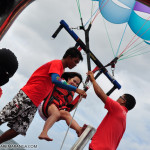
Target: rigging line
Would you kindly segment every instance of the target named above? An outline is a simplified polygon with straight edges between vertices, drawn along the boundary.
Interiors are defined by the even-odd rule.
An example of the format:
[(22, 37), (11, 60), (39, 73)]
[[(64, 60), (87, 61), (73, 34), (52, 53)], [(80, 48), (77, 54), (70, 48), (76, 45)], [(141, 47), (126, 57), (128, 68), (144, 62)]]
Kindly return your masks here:
[[(119, 56), (120, 57), (132, 44), (135, 43), (143, 34), (145, 34), (145, 32), (142, 34), (141, 36), (132, 43), (131, 43), (133, 40), (137, 35), (148, 20), (145, 21), (145, 22), (139, 30), (134, 36), (131, 40), (126, 47)], [(149, 19), (150, 17), (148, 19)], [(147, 30), (146, 31), (147, 32)], [(149, 29), (148, 30), (149, 30)], [(131, 43), (131, 44), (130, 43)]]
[(60, 150), (62, 150), (62, 148), (66, 139), (68, 133), (71, 125), (76, 112), (79, 104), (82, 98), (82, 96), (80, 96), (80, 98), (77, 104), (76, 108), (74, 112), (71, 120), (67, 130), (64, 138), (62, 144), (60, 148)]
[(91, 18), (88, 20), (84, 26), (84, 27), (87, 26), (87, 25), (95, 14), (96, 14), (99, 9), (99, 7), (93, 14)]
[(100, 4), (100, 8), (101, 7), (104, 1), (105, 0), (102, 0)]
[(122, 36), (117, 50), (115, 57), (117, 57), (117, 56), (119, 52), (119, 50), (123, 40), (123, 36), (124, 37), (127, 26), (127, 22)]
[(76, 0), (77, 5), (80, 17), (80, 20), (82, 18), (80, 6), (80, 4), (79, 0)]
[[(96, 11), (93, 13), (93, 15), (90, 17), (90, 19), (85, 23), (84, 27), (87, 26), (87, 24), (89, 23), (93, 16), (95, 15), (95, 16), (99, 14), (98, 10), (99, 11), (99, 7), (101, 7), (101, 5), (103, 2), (104, 0), (101, 2), (100, 6), (97, 8)], [(96, 14), (96, 15), (95, 14)]]
[[(122, 58), (132, 55), (136, 53), (143, 52), (141, 51), (146, 52), (144, 51), (150, 47), (146, 45), (141, 47), (140, 47), (137, 49), (135, 50), (137, 51), (133, 50), (128, 53), (122, 55)], [(144, 49), (144, 50), (143, 51), (143, 49)], [(149, 51), (150, 51), (150, 50), (149, 49)]]
[(109, 1), (110, 0), (107, 0), (107, 1), (103, 6), (101, 9), (102, 3), (105, 1), (103, 0), (100, 6), (99, 5), (99, 10), (92, 21), (91, 24), (93, 23), (95, 19), (98, 15), (103, 9), (105, 6)]
[[(89, 22), (91, 22), (92, 17), (96, 14), (99, 9), (98, 7), (94, 13), (93, 14), (94, 8), (94, 6), (93, 9), (91, 12), (91, 16), (89, 20), (85, 23), (84, 27), (86, 27)], [(93, 1), (92, 0), (92, 5), (93, 5)]]
[[(137, 50), (138, 51), (133, 51), (125, 55), (122, 56), (125, 57), (135, 54), (140, 53), (138, 54), (145, 52), (148, 47), (144, 46), (146, 47), (142, 47)], [(144, 49), (144, 50), (143, 51), (143, 49)], [(150, 50), (149, 49), (149, 51), (150, 51)]]
[[(119, 57), (130, 47), (133, 43), (130, 45), (130, 44), (140, 31), (146, 23), (150, 18), (150, 17), (149, 17), (142, 26), (139, 30), (134, 36), (131, 40), (126, 47), (119, 56)], [(140, 36), (141, 37), (143, 34)], [(146, 30), (146, 32), (147, 32), (147, 31)]]
[(124, 55), (125, 55), (129, 52), (131, 51), (138, 46), (144, 42), (145, 41), (143, 41), (139, 43), (133, 47), (124, 52), (123, 56)]
[[(80, 97), (77, 104), (74, 112), (72, 116), (72, 118), (69, 125), (64, 138), (62, 144), (60, 148), (60, 150), (62, 150), (62, 148), (63, 146), (68, 133), (71, 125), (76, 112), (79, 104), (81, 102), (82, 96), (80, 96)], [(98, 67), (94, 67), (96, 68), (93, 70), (93, 74), (94, 73), (100, 69)], [(85, 87), (87, 87), (88, 82), (86, 78), (86, 80), (84, 86)], [(98, 78), (98, 77), (100, 74), (96, 76), (95, 79)], [(89, 89), (87, 88), (83, 89), (86, 91)]]
[[(69, 125), (66, 133), (61, 146), (60, 150), (62, 150), (62, 148), (64, 144), (66, 138), (71, 125), (76, 112), (79, 104), (81, 102), (82, 96), (80, 96), (80, 97), (77, 104), (74, 112), (72, 116), (72, 118)], [(90, 88), (87, 88), (88, 80), (87, 82), (87, 78), (84, 84), (85, 89), (84, 90), (86, 91)], [(99, 66), (98, 68), (97, 65), (93, 71), (93, 73), (94, 73), (99, 70)], [(95, 79), (97, 79), (100, 74), (98, 75), (96, 75)]]
[(79, 0), (78, 0), (78, 4), (80, 12), (80, 15), (81, 27), (82, 28), (84, 29), (83, 21), (81, 13), (80, 3)]
[(108, 32), (106, 24), (104, 19), (103, 17), (103, 21), (107, 35), (111, 48), (114, 56), (115, 58), (115, 54), (114, 51), (110, 37)]
[(92, 25), (95, 19), (98, 15), (100, 13), (100, 9), (99, 8), (95, 16), (91, 22)]
[(93, 2), (92, 0), (91, 12), (91, 19), (92, 17), (94, 6), (93, 7)]
[[(139, 49), (138, 51), (134, 51), (125, 56), (125, 57), (128, 56), (138, 53), (140, 53), (142, 51), (143, 53), (143, 48)], [(124, 56), (124, 55), (123, 54), (123, 56)]]
[(142, 37), (149, 29), (150, 31), (150, 28), (149, 28), (139, 37), (132, 43), (130, 45), (128, 48), (134, 44), (139, 38), (140, 40), (140, 37)]
[[(122, 58), (126, 57), (131, 56), (138, 53), (139, 54), (141, 54), (145, 52), (140, 53), (143, 49), (143, 47), (139, 48), (137, 51), (133, 51), (125, 55), (124, 54)], [(147, 46), (144, 47), (149, 48)], [(150, 50), (149, 49), (149, 51), (150, 51)]]
[[(93, 2), (93, 0), (92, 0), (92, 7), (91, 7), (91, 16), (89, 20), (91, 20), (95, 13), (97, 12), (97, 10), (99, 9), (99, 6), (98, 9), (94, 12), (94, 8), (95, 8), (96, 3)], [(94, 12), (94, 13), (93, 12)], [(88, 22), (89, 22), (89, 21)]]
[(118, 61), (130, 58), (141, 55), (145, 54), (150, 52), (150, 51), (145, 51), (147, 52), (144, 52), (140, 54), (138, 54), (131, 56), (120, 59)]

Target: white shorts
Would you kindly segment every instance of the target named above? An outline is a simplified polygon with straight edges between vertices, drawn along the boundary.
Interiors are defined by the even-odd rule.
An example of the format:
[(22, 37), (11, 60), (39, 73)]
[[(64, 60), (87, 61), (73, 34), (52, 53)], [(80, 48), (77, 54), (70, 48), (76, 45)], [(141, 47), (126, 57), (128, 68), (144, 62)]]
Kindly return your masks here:
[(38, 107), (38, 112), (41, 118), (45, 121), (47, 120), (47, 117), (45, 117), (42, 110), (42, 106), (44, 101), (42, 101), (40, 105)]

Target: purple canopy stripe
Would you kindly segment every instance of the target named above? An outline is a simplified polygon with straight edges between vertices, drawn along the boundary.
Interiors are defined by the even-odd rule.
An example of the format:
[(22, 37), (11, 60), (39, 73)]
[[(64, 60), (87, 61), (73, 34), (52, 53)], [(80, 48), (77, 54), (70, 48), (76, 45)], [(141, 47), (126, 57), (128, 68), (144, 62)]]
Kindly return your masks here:
[(141, 11), (147, 13), (149, 13), (150, 15), (150, 7), (142, 4), (143, 3), (137, 2), (136, 1), (134, 8), (135, 11)]

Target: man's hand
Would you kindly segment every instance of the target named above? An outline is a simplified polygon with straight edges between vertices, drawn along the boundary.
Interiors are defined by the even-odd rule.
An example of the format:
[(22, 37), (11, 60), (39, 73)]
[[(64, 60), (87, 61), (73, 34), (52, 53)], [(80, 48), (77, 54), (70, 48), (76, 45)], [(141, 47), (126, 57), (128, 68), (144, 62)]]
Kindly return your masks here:
[(94, 90), (97, 96), (105, 103), (106, 103), (107, 96), (101, 88), (96, 81), (94, 77), (94, 75), (92, 71), (88, 71), (87, 75), (88, 75), (89, 78), (93, 85)]
[(76, 90), (76, 94), (77, 93), (83, 97), (84, 98), (86, 98), (87, 95), (85, 91), (77, 88)]
[(95, 81), (94, 75), (92, 71), (88, 71), (88, 73), (87, 74), (91, 82)]

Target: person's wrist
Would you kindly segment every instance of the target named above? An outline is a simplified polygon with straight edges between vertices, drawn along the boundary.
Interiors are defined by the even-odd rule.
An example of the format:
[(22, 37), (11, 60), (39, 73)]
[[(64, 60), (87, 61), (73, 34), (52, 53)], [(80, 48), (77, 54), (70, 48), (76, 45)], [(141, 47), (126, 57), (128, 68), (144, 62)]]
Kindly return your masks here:
[(93, 79), (91, 81), (92, 83), (96, 81), (97, 80)]
[(79, 91), (78, 90), (78, 89), (77, 87), (75, 92)]

